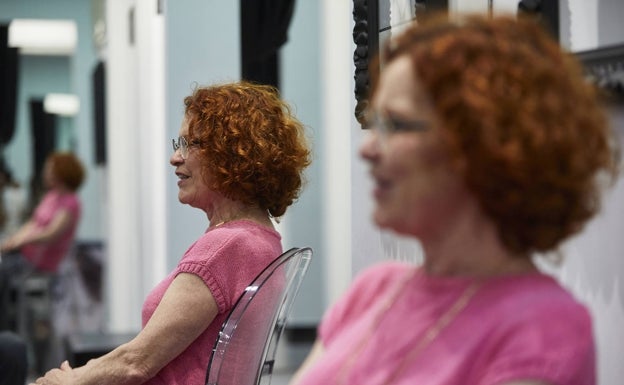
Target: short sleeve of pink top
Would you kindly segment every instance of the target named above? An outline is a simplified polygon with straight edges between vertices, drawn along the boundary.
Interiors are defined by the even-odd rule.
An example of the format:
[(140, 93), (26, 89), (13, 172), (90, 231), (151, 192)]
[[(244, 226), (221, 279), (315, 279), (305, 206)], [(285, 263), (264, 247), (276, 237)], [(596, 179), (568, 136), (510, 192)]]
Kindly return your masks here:
[(209, 230), (187, 250), (176, 268), (159, 284), (153, 289), (144, 302), (142, 314), (143, 326), (148, 322), (173, 279), (180, 273), (194, 274), (201, 278), (213, 294), (219, 309), (218, 315), (206, 330), (184, 351), (166, 366), (146, 384), (167, 384), (204, 385), (210, 350), (214, 344), (221, 326), (232, 306), (250, 282), (274, 259), (282, 253), (280, 233), (251, 221), (241, 220), (227, 223)]
[(21, 252), (27, 260), (40, 270), (50, 272), (56, 272), (61, 262), (68, 252), (72, 244), (81, 214), (81, 205), (77, 194), (73, 193), (65, 193), (61, 194), (56, 191), (50, 191), (44, 195), (34, 212), (32, 218), (36, 229), (40, 229), (48, 226), (58, 213), (64, 210), (69, 214), (71, 220), (68, 228), (60, 236), (55, 242), (51, 243), (27, 245), (21, 249)]
[(380, 384), (473, 385), (491, 385), (520, 380), (537, 380), (556, 385), (595, 385), (595, 356), (591, 321), (588, 311), (580, 304), (551, 277), (538, 273), (533, 273), (496, 278), (484, 281), (467, 303), (436, 336), (432, 341), (421, 346), (425, 334), (458, 300), (475, 281), (465, 278), (444, 278), (427, 276), (422, 270), (400, 263), (388, 262), (371, 268), (360, 275), (343, 298), (327, 312), (319, 328), (319, 335), (326, 353), (307, 373), (299, 385), (329, 384), (376, 385)]

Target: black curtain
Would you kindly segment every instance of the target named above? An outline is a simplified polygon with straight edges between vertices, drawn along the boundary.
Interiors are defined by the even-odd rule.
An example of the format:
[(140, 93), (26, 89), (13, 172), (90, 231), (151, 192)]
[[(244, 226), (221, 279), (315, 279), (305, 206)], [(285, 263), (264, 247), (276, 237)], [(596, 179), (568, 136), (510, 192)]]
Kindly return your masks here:
[(17, 48), (8, 48), (8, 25), (0, 25), (0, 149), (10, 142), (15, 130), (16, 108), (19, 60), (19, 53)]
[(240, 0), (241, 49), (242, 79), (264, 84), (272, 85), (279, 88), (279, 64), (280, 60), (279, 55), (280, 48), (288, 39), (288, 30), (294, 9), (295, 0)]
[(56, 136), (55, 115), (45, 112), (44, 108), (43, 99), (33, 97), (30, 102), (32, 144), (32, 155), (33, 165), (29, 203), (32, 209), (39, 201), (44, 189), (42, 181), (42, 172), (45, 161), (48, 155), (53, 152), (56, 146)]
[(94, 120), (94, 131), (95, 164), (100, 165), (104, 165), (106, 162), (106, 119), (105, 90), (105, 64), (101, 60), (95, 67), (92, 77), (94, 108), (93, 114)]

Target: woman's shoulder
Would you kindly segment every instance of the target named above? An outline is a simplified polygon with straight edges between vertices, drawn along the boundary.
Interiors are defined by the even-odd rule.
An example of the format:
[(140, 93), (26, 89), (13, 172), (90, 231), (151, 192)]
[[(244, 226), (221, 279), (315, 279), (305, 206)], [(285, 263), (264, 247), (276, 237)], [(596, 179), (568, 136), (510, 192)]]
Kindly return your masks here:
[(377, 263), (366, 268), (359, 273), (355, 278), (345, 294), (340, 301), (339, 305), (349, 312), (356, 312), (370, 308), (371, 303), (375, 303), (378, 299), (383, 298), (403, 281), (402, 277), (407, 277), (412, 275), (416, 267), (410, 264), (392, 261), (386, 261)]
[(570, 291), (561, 285), (557, 279), (544, 273), (534, 273), (502, 278), (487, 283), (480, 298), (489, 307), (491, 312), (501, 315), (514, 313), (514, 317), (499, 317), (506, 321), (501, 323), (501, 326), (515, 328), (527, 325), (548, 330), (557, 329), (559, 333), (567, 332), (578, 335), (591, 334), (591, 316), (588, 308)]
[(592, 375), (594, 362), (594, 339), (590, 311), (554, 278), (540, 273), (533, 274), (499, 279), (487, 284), (479, 297), (475, 298), (475, 311), (471, 312), (475, 325), (480, 325), (481, 333), (487, 334), (487, 340), (480, 342), (480, 349), (488, 353), (482, 357), (488, 357), (483, 366), (489, 368), (484, 375), (488, 377), (487, 383), (501, 383), (528, 376), (541, 379), (550, 383), (578, 383), (573, 380)]
[(319, 329), (320, 337), (326, 342), (334, 337), (337, 333), (371, 314), (391, 293), (393, 288), (397, 288), (400, 283), (405, 280), (400, 277), (410, 277), (415, 268), (413, 265), (391, 261), (377, 263), (362, 270), (355, 278), (345, 293), (331, 307), (325, 314)]
[(73, 192), (69, 193), (65, 192), (50, 191), (44, 195), (43, 199), (48, 200), (55, 202), (58, 206), (65, 207), (70, 207), (72, 208), (80, 206), (80, 199), (77, 193)]
[(533, 309), (543, 307), (584, 308), (584, 305), (577, 299), (573, 293), (566, 288), (562, 286), (558, 279), (550, 275), (540, 272), (516, 275), (494, 279), (486, 283), (487, 290), (492, 296), (501, 297), (505, 299), (514, 298), (517, 303), (526, 305)]

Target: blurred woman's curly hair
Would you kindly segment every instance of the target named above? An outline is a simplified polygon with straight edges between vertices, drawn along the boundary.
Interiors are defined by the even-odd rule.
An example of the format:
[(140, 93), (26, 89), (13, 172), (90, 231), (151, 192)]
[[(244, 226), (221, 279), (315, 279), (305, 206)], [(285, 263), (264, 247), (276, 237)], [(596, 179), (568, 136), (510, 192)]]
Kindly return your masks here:
[(453, 21), (436, 17), (411, 27), (385, 47), (382, 59), (388, 62), (406, 54), (411, 58), (416, 75), (429, 95), (441, 127), (443, 136), (455, 165), (463, 174), (468, 187), (497, 226), (500, 238), (506, 247), (519, 254), (554, 251), (563, 240), (580, 231), (584, 225), (599, 209), (604, 182), (613, 182), (618, 175), (619, 143), (611, 131), (595, 87), (585, 80), (580, 63), (570, 54), (564, 51), (536, 21), (520, 18), (467, 16)]
[(47, 156), (46, 162), (48, 162), (51, 168), (52, 174), (68, 188), (73, 191), (77, 191), (80, 187), (85, 179), (86, 173), (84, 166), (80, 160), (72, 152), (54, 152)]
[(189, 143), (198, 145), (202, 159), (203, 175), (210, 188), (229, 198), (266, 209), (274, 217), (280, 217), (299, 196), (304, 181), (303, 170), (311, 163), (311, 155), (303, 125), (292, 113), (290, 106), (280, 98), (278, 90), (273, 87), (243, 81), (239, 82), (198, 88), (184, 100), (186, 117), (189, 127)]

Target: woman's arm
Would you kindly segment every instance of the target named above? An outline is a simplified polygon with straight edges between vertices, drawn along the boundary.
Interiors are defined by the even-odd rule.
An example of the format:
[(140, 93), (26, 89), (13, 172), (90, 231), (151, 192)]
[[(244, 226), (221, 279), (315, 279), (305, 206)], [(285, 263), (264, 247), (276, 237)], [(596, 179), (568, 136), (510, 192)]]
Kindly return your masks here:
[(89, 361), (85, 366), (73, 369), (65, 365), (60, 369), (54, 369), (46, 373), (45, 377), (37, 380), (38, 384), (46, 384), (85, 385), (106, 383), (123, 385), (140, 384), (157, 374), (159, 370), (176, 357), (198, 337), (214, 319), (218, 312), (217, 304), (209, 289), (198, 276), (182, 272), (174, 279), (147, 325), (132, 341), (99, 358)]
[(324, 349), (320, 340), (316, 340), (310, 352), (300, 367), (295, 373), (289, 383), (291, 385), (295, 385), (299, 383), (301, 378), (305, 372), (324, 354)]
[(55, 241), (57, 239), (71, 226), (73, 219), (69, 210), (67, 209), (61, 209), (56, 213), (52, 219), (47, 225), (29, 233), (22, 242), (22, 246), (26, 244), (41, 243), (47, 243)]
[(62, 209), (57, 212), (49, 223), (44, 227), (36, 229), (33, 221), (29, 220), (12, 236), (2, 243), (1, 247), (2, 251), (8, 251), (18, 249), (28, 244), (43, 243), (47, 243), (52, 242), (59, 238), (71, 225), (72, 219), (71, 213), (66, 209)]

